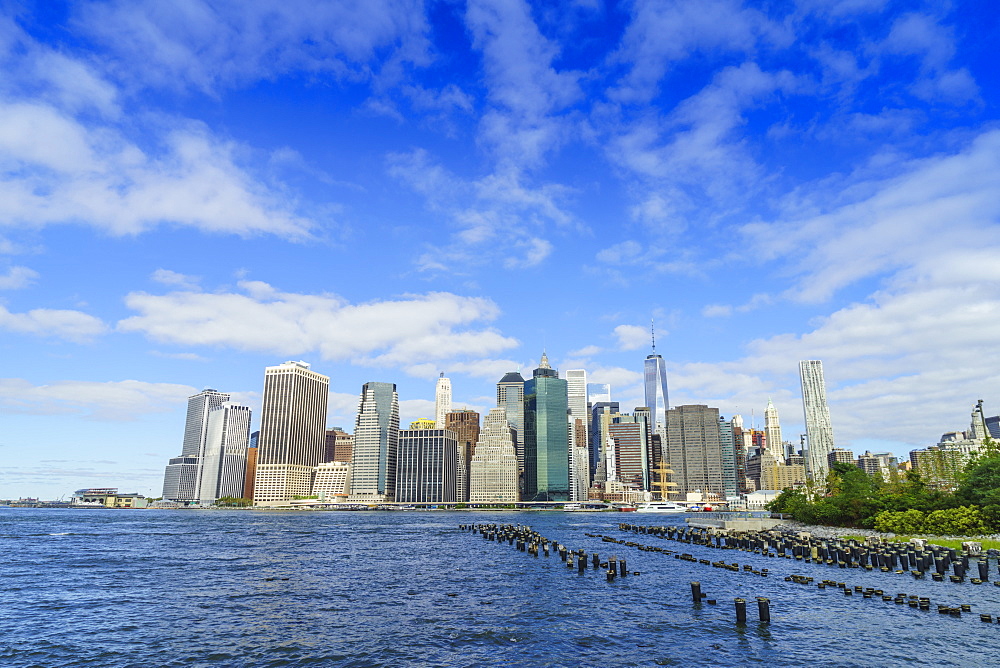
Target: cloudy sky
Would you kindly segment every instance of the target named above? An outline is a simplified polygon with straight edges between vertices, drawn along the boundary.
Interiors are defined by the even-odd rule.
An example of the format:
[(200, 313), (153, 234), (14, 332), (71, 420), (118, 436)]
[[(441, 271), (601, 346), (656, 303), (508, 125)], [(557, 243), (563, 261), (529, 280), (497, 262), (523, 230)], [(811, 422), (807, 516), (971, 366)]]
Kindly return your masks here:
[(366, 380), (397, 382), (404, 422), (432, 414), (434, 380), (441, 370), (452, 378), (456, 405), (488, 410), (504, 371), (534, 368), (543, 348), (558, 369), (584, 368), (628, 409), (643, 403), (639, 382), (652, 319), (668, 367), (671, 404), (704, 403), (760, 421), (769, 396), (776, 403), (787, 440), (803, 431), (797, 361), (823, 359), (838, 446), (905, 453), (967, 424), (972, 405), (982, 397), (989, 416), (1000, 412), (1000, 77), (996, 64), (1000, 25), (994, 2), (899, 2), (872, 0), (672, 1), (371, 0), (317, 4), (306, 0), (34, 2), (0, 3), (0, 496), (65, 496), (83, 486), (113, 486), (159, 496), (164, 463), (180, 451), (186, 397), (208, 386), (258, 406), (265, 366), (300, 358), (331, 378), (329, 425), (352, 426), (358, 390)]

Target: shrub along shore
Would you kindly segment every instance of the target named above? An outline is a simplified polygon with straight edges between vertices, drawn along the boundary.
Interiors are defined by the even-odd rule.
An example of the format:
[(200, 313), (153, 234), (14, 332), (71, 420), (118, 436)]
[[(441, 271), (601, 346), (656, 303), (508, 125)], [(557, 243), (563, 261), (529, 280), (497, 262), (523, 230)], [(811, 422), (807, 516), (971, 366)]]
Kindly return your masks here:
[(852, 464), (836, 463), (821, 489), (785, 489), (768, 507), (771, 511), (786, 514), (806, 526), (802, 528), (822, 536), (875, 535), (885, 538), (900, 536), (929, 538), (950, 537), (952, 541), (983, 537), (989, 540), (1000, 540), (1000, 449), (988, 438), (982, 450), (968, 462), (949, 486), (931, 485), (916, 472), (910, 471), (886, 481), (879, 475), (871, 476)]

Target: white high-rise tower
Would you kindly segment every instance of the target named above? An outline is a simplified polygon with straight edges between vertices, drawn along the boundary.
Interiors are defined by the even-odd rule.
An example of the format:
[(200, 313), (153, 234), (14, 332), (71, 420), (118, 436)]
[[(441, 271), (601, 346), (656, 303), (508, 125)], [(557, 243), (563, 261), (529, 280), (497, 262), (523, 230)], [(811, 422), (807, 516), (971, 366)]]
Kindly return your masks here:
[(571, 442), (570, 457), (570, 493), (572, 501), (586, 501), (590, 484), (589, 467), (589, 418), (587, 410), (587, 372), (582, 369), (565, 371), (565, 380), (567, 381), (569, 430)]
[(827, 405), (825, 385), (822, 362), (818, 360), (806, 360), (799, 363), (800, 376), (805, 424), (807, 433), (807, 444), (808, 454), (807, 461), (808, 473), (813, 480), (820, 483), (824, 482), (829, 470), (828, 456), (834, 447), (834, 440), (829, 409)]
[(782, 442), (781, 430), (777, 411), (769, 397), (767, 408), (765, 411), (765, 442), (767, 450), (774, 456), (777, 462), (785, 462), (785, 455)]
[(447, 429), (446, 416), (452, 409), (452, 389), (450, 379), (445, 377), (442, 371), (436, 385), (435, 398), (435, 420), (437, 429)]
[(666, 430), (667, 412), (669, 408), (666, 369), (664, 359), (655, 352), (655, 335), (651, 324), (652, 353), (646, 357), (644, 364), (644, 376), (645, 406), (649, 408), (653, 415), (653, 429), (654, 433), (660, 434), (662, 442), (666, 442)]
[(256, 505), (281, 505), (296, 496), (308, 496), (311, 492), (314, 469), (323, 459), (325, 447), (325, 427), (329, 380), (327, 376), (311, 371), (309, 363), (289, 361), (276, 366), (265, 368), (265, 375), (254, 489), (254, 501)]
[(206, 389), (201, 392), (189, 397), (181, 455), (171, 459), (166, 467), (162, 497), (167, 500), (186, 502), (198, 499), (202, 462), (200, 457), (205, 445), (209, 413), (231, 399), (230, 395), (211, 389)]
[(198, 485), (198, 501), (203, 504), (209, 504), (223, 497), (239, 498), (243, 495), (247, 454), (250, 436), (251, 408), (227, 401), (209, 413), (204, 447), (200, 455), (200, 469)]

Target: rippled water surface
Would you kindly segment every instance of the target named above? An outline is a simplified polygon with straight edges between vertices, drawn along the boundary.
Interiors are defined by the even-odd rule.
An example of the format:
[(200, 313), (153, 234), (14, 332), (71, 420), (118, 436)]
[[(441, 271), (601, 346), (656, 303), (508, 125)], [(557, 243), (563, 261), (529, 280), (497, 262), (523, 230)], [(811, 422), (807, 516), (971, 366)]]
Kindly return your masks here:
[[(119, 511), (0, 508), (0, 666), (557, 666), (920, 665), (987, 666), (1000, 664), (1000, 625), (979, 622), (979, 613), (1000, 614), (1000, 587), (914, 580), (909, 576), (837, 569), (733, 551), (723, 551), (619, 532), (618, 522), (681, 523), (677, 518), (604, 513)], [(458, 530), (458, 524), (477, 522), (526, 524), (553, 540), (606, 557), (614, 553), (641, 575), (607, 582), (602, 570), (572, 571), (557, 557), (536, 557)], [(785, 581), (791, 573), (930, 597), (933, 605), (971, 603), (974, 611), (957, 618)], [(692, 553), (696, 557), (770, 568), (770, 578), (719, 569), (586, 536), (589, 532)], [(754, 597), (770, 597), (772, 624), (758, 624)], [(690, 581), (697, 580), (716, 605), (690, 603)], [(748, 598), (748, 625), (736, 626), (733, 598)]]

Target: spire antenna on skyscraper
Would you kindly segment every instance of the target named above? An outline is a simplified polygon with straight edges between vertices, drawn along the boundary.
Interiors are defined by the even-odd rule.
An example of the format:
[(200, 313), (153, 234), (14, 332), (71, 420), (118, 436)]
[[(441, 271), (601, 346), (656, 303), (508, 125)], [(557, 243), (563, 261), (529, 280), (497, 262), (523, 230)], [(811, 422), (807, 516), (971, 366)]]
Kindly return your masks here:
[(655, 356), (655, 322), (651, 317), (651, 334), (652, 348), (652, 352)]

